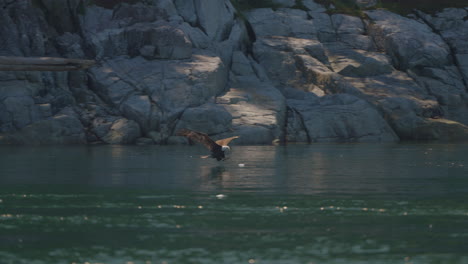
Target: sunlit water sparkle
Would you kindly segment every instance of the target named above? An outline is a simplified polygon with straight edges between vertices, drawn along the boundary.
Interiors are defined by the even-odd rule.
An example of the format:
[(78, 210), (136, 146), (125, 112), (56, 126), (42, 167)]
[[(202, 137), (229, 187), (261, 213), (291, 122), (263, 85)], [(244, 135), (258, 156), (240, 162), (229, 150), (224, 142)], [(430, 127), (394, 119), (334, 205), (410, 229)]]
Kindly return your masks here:
[(281, 146), (234, 146), (232, 158), (225, 162), (197, 158), (207, 153), (202, 147), (171, 146), (14, 147), (0, 146), (0, 263), (146, 263), (349, 263), (458, 263), (468, 263), (468, 155), (468, 144), (314, 144)]

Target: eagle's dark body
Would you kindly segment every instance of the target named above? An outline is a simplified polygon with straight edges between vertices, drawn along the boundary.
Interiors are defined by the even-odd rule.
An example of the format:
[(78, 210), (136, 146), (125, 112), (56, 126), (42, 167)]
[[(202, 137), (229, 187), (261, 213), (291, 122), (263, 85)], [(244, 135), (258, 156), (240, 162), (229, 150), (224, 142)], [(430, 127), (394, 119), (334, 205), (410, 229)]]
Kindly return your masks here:
[(198, 142), (202, 144), (211, 151), (211, 158), (214, 158), (219, 161), (226, 159), (225, 151), (229, 151), (230, 149), (228, 145), (230, 141), (239, 137), (237, 136), (228, 138), (215, 141), (210, 138), (207, 134), (199, 132), (186, 129), (180, 129), (176, 135), (180, 136), (184, 136), (194, 141)]

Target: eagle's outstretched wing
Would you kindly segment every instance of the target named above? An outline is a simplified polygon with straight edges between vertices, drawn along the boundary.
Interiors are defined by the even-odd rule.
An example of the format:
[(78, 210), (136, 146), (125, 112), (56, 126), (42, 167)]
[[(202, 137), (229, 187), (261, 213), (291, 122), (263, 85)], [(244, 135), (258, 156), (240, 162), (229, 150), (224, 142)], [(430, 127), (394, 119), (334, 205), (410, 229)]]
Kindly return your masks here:
[(211, 151), (214, 152), (221, 148), (221, 146), (211, 139), (207, 134), (190, 130), (186, 129), (181, 129), (175, 134), (179, 136), (184, 136), (194, 141), (201, 143)]
[(237, 138), (239, 138), (239, 136), (234, 136), (232, 137), (227, 138), (223, 139), (222, 139), (215, 141), (215, 143), (221, 146), (226, 146), (233, 140)]

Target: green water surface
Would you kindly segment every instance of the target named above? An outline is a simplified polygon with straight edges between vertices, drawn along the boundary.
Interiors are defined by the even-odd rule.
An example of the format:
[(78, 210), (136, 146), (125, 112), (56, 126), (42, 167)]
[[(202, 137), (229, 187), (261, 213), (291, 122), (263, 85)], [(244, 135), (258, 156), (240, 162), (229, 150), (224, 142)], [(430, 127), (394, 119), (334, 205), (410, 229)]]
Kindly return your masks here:
[(177, 146), (10, 147), (0, 146), (0, 263), (222, 263), (468, 263), (468, 146), (440, 144), (316, 144), (280, 146), (234, 146), (232, 158), (224, 162), (198, 158), (207, 152), (201, 147)]

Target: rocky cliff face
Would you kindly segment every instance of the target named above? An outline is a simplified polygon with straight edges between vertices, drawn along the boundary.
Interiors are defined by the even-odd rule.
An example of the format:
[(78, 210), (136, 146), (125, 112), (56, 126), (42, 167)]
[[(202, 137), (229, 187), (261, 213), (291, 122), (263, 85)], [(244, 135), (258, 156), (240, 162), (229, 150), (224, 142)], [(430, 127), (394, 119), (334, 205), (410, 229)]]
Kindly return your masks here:
[(394, 142), (400, 140), (468, 140), (468, 9), (446, 9), (434, 15), (418, 12), (410, 17), (403, 17), (384, 10), (367, 11), (368, 20), (342, 14), (329, 15), (324, 7), (309, 0), (302, 1), (306, 10), (293, 9), (294, 1), (282, 1), (285, 8), (273, 10), (268, 8), (250, 10), (240, 14), (228, 0), (162, 0), (114, 1), (52, 0), (34, 0), (22, 1), (0, 0), (0, 56), (51, 56), (94, 59), (99, 63), (89, 70), (74, 72), (0, 72), (0, 144), (79, 144), (94, 143), (125, 144), (129, 143), (148, 144), (184, 143), (183, 139), (172, 135), (181, 127), (203, 131), (215, 137), (240, 135), (239, 144), (270, 144), (275, 141), (300, 142)]

